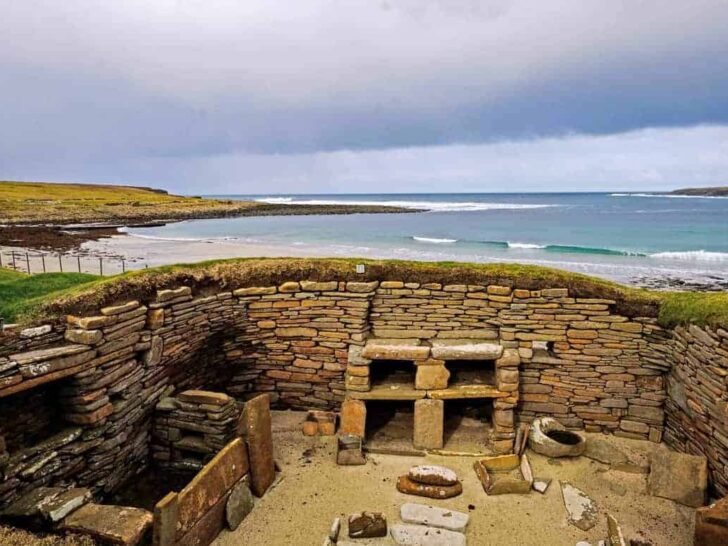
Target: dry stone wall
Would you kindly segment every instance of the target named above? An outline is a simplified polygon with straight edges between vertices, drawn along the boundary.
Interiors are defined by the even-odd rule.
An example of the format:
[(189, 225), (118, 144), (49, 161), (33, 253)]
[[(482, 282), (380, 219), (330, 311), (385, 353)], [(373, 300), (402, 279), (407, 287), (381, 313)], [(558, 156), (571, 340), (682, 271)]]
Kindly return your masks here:
[(605, 430), (624, 436), (660, 440), (663, 428), (664, 375), (670, 364), (651, 351), (649, 338), (662, 332), (650, 319), (631, 319), (613, 312), (614, 300), (572, 297), (566, 289), (525, 290), (502, 286), (420, 284), (400, 282), (383, 282), (373, 299), (370, 317), (374, 334), (379, 337), (432, 339), (460, 338), (497, 340), (504, 347), (518, 350), (521, 357), (519, 419), (529, 420), (538, 415), (551, 415), (569, 427), (596, 431)]
[[(37, 485), (73, 484), (90, 487), (97, 495), (110, 492), (150, 461), (153, 408), (172, 390), (203, 389), (223, 391), (243, 401), (268, 392), (275, 407), (338, 409), (346, 394), (346, 373), (350, 350), (364, 345), (368, 337), (429, 340), (466, 338), (488, 340), (520, 355), (518, 396), (514, 398), (516, 420), (524, 421), (539, 415), (551, 415), (569, 427), (659, 441), (664, 437), (679, 450), (707, 455), (717, 488), (725, 492), (728, 485), (728, 457), (726, 331), (692, 328), (663, 331), (652, 318), (624, 316), (614, 300), (580, 296), (560, 287), (529, 289), (499, 285), (421, 283), (400, 279), (356, 281), (292, 279), (288, 282), (245, 287), (196, 285), (160, 290), (142, 301), (123, 302), (82, 316), (23, 330), (5, 330), (0, 338), (0, 505)], [(35, 429), (50, 437), (24, 441), (3, 421), (15, 415), (50, 384), (58, 402), (53, 431), (42, 422), (49, 412), (37, 410)]]
[(668, 376), (668, 398), (666, 404), (666, 442), (679, 451), (707, 457), (713, 485), (717, 493), (722, 496), (728, 494), (728, 330), (691, 326), (676, 328), (670, 347), (673, 365)]

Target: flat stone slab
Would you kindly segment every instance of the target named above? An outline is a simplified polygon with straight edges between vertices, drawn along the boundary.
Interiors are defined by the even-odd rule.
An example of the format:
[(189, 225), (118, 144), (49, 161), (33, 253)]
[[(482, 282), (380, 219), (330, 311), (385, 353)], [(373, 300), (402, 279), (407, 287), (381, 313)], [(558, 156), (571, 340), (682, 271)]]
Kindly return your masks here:
[(400, 344), (381, 344), (369, 341), (365, 346), (362, 352), (361, 356), (367, 359), (392, 360), (418, 360), (427, 359), (430, 354), (430, 348), (427, 346)]
[(90, 501), (92, 496), (91, 491), (86, 488), (71, 488), (61, 493), (40, 505), (40, 511), (44, 518), (52, 522), (57, 522), (62, 520), (75, 510), (79, 508)]
[(597, 522), (598, 510), (595, 502), (582, 491), (567, 482), (561, 482), (561, 487), (564, 503), (567, 513), (567, 519), (569, 523), (584, 531), (591, 529)]
[(464, 513), (432, 506), (414, 503), (406, 503), (400, 507), (400, 516), (403, 522), (408, 523), (423, 525), (456, 531), (463, 532), (467, 526), (469, 519), (469, 515)]
[(226, 394), (212, 391), (194, 390), (188, 390), (180, 393), (176, 396), (177, 399), (183, 402), (221, 406), (225, 405), (231, 401), (231, 397)]
[(407, 476), (412, 480), (419, 483), (430, 485), (455, 485), (458, 480), (457, 474), (452, 470), (443, 466), (433, 465), (418, 465), (410, 469)]
[(480, 341), (456, 339), (450, 339), (448, 340), (433, 340), (431, 352), (433, 358), (444, 360), (495, 360), (502, 356), (504, 349), (501, 345), (494, 343), (484, 343)]
[(58, 527), (62, 530), (66, 530), (89, 535), (94, 538), (116, 545), (127, 546), (134, 546), (139, 543), (145, 532), (152, 524), (153, 517), (150, 512), (137, 508), (89, 503), (70, 514)]
[(453, 485), (445, 486), (429, 485), (418, 483), (413, 481), (406, 475), (399, 477), (396, 486), (398, 491), (402, 493), (407, 494), (438, 499), (445, 499), (457, 496), (463, 492), (462, 483), (458, 481)]
[(700, 456), (689, 455), (671, 451), (667, 449), (659, 449), (650, 455), (650, 473), (648, 477), (648, 491), (651, 495), (669, 499), (682, 504), (693, 507), (700, 507), (705, 504), (708, 476), (707, 458)]
[(347, 397), (352, 399), (365, 400), (417, 400), (425, 398), (427, 391), (417, 390), (414, 387), (414, 382), (409, 386), (402, 384), (379, 385), (373, 387), (370, 391), (361, 392), (353, 391), (347, 391)]
[(396, 524), (391, 526), (390, 531), (390, 535), (396, 544), (403, 546), (466, 546), (466, 538), (464, 534), (453, 531), (419, 525), (405, 524)]
[(427, 391), (427, 398), (447, 400), (448, 399), (466, 399), (489, 398), (502, 398), (510, 396), (508, 392), (500, 391), (494, 386), (486, 385), (458, 385), (446, 389), (432, 390)]
[(629, 463), (629, 458), (622, 450), (606, 439), (592, 436), (588, 439), (584, 453), (586, 457), (611, 466), (621, 466)]
[(24, 518), (37, 516), (40, 512), (40, 507), (44, 504), (52, 500), (64, 491), (58, 487), (38, 487), (23, 495), (3, 510), (0, 515), (11, 517)]

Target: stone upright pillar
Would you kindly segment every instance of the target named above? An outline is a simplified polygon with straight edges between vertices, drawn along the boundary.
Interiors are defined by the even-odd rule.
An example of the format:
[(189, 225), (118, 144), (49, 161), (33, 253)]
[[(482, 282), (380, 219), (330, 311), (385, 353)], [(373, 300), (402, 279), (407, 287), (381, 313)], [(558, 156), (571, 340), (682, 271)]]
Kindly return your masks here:
[(365, 435), (366, 417), (366, 406), (364, 401), (349, 399), (342, 403), (341, 412), (341, 419), (339, 435), (352, 435), (363, 439)]
[(421, 399), (414, 402), (414, 447), (420, 449), (441, 449), (444, 444), (444, 401), (432, 399)]

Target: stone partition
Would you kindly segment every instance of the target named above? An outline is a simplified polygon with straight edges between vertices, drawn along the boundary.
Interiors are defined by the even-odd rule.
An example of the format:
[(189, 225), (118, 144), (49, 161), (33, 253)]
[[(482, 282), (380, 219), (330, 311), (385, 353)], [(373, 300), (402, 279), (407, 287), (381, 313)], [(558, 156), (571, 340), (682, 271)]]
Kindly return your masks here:
[(205, 546), (211, 543), (226, 525), (226, 506), (231, 495), (237, 486), (246, 490), (249, 480), (249, 470), (248, 455), (244, 442), (240, 439), (236, 439), (222, 448), (213, 459), (204, 466), (188, 485), (179, 492), (171, 492), (155, 506), (153, 526), (154, 546)]
[[(358, 277), (352, 273), (327, 279), (325, 269), (310, 278), (265, 279), (259, 271), (254, 282), (213, 282), (203, 276), (184, 278), (185, 286), (165, 284), (158, 290), (148, 288), (76, 315), (23, 330), (5, 330), (0, 339), (0, 449), (0, 505), (37, 485), (72, 484), (90, 487), (99, 496), (112, 491), (151, 460), (152, 414), (165, 390), (201, 389), (223, 391), (242, 401), (267, 392), (274, 407), (337, 410), (347, 395), (347, 371), (350, 357), (370, 339), (414, 339), (431, 346), (435, 340), (481, 340), (518, 355), (517, 388), (513, 397), (515, 421), (528, 421), (538, 415), (551, 415), (570, 428), (604, 432), (659, 442), (665, 432), (665, 408), (668, 412), (666, 441), (683, 451), (705, 453), (718, 491), (726, 492), (728, 451), (725, 410), (727, 365), (725, 330), (688, 327), (666, 332), (656, 323), (654, 309), (642, 317), (624, 302), (561, 286), (516, 286), (506, 281), (463, 284), (436, 282), (439, 270), (430, 266), (427, 279), (409, 280), (406, 274)], [(12, 424), (2, 424), (26, 405), (29, 395), (41, 396), (49, 384), (58, 395), (57, 429), (65, 443), (55, 448), (56, 437), (36, 438), (22, 447)]]

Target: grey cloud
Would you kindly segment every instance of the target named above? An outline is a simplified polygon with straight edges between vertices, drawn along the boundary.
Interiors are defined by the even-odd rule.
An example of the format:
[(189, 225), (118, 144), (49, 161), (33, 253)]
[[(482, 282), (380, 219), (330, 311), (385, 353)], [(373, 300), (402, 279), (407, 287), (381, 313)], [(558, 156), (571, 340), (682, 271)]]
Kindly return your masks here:
[(4, 4), (0, 28), (6, 45), (0, 50), (0, 176), (49, 168), (117, 180), (146, 164), (215, 163), (217, 158), (272, 154), (314, 155), (318, 152), (475, 144), (563, 135), (620, 133), (641, 128), (728, 123), (728, 4), (720, 0), (571, 1), (567, 0), (426, 0), (272, 1), (128, 0), (124, 2), (10, 0)]

